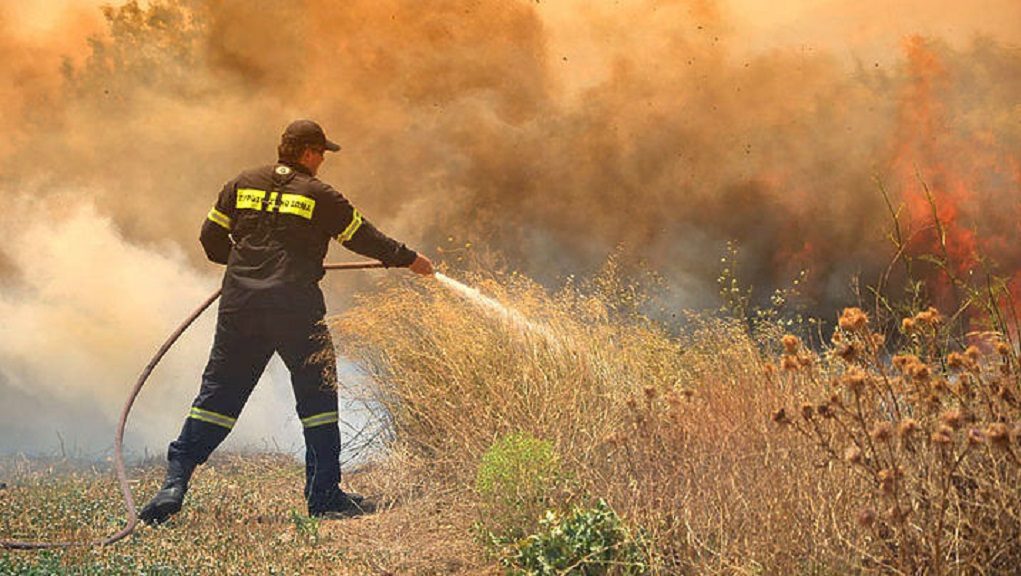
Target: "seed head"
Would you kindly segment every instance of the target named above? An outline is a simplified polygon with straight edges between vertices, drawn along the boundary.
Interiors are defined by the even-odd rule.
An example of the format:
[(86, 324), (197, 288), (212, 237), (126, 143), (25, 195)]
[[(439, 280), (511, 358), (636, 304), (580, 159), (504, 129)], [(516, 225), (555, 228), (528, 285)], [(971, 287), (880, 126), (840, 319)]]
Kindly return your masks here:
[(939, 445), (947, 445), (952, 443), (952, 437), (953, 429), (942, 424), (935, 432), (933, 432), (930, 438), (933, 443)]
[(781, 360), (781, 368), (786, 371), (796, 371), (799, 367), (799, 363), (797, 357), (792, 355), (784, 355)]
[(951, 352), (947, 357), (947, 365), (952, 369), (958, 370), (964, 368), (966, 364), (966, 358), (962, 354), (955, 352)]
[(918, 323), (930, 326), (936, 326), (942, 322), (942, 317), (938, 310), (934, 307), (930, 307), (926, 310), (918, 313), (915, 318)]
[(790, 334), (785, 334), (781, 339), (784, 349), (786, 353), (791, 355), (796, 354), (800, 346), (800, 341), (798, 337)]
[(879, 422), (874, 426), (870, 432), (872, 439), (878, 442), (886, 442), (892, 437), (893, 431), (893, 427), (891, 423), (887, 422)]
[(962, 424), (963, 416), (960, 410), (956, 409), (945, 411), (941, 416), (941, 421), (947, 426), (954, 430), (959, 429)]
[(857, 368), (852, 368), (845, 373), (844, 378), (845, 383), (851, 391), (857, 394), (861, 392), (864, 389), (867, 379), (865, 372)]
[(982, 431), (981, 431), (976, 428), (970, 428), (967, 435), (967, 440), (969, 445), (977, 445), (982, 443), (985, 441), (985, 437)]
[(813, 406), (809, 403), (804, 403), (801, 407), (800, 412), (803, 419), (807, 420), (811, 420), (813, 416), (814, 410)]
[(896, 474), (893, 470), (887, 469), (882, 469), (877, 474), (877, 478), (879, 481), (880, 487), (880, 491), (885, 495), (891, 494), (895, 486)]
[(908, 374), (917, 381), (924, 382), (928, 380), (931, 374), (930, 368), (924, 363), (919, 362), (912, 365), (908, 368)]
[(977, 362), (981, 356), (981, 352), (977, 346), (971, 345), (965, 350), (964, 354), (970, 359), (975, 362)]
[(1002, 356), (1008, 356), (1011, 351), (1010, 345), (1003, 341), (999, 341), (996, 345), (996, 352)]
[(856, 446), (850, 446), (845, 450), (844, 455), (844, 460), (852, 464), (859, 464), (862, 458), (862, 453), (860, 449)]
[(781, 408), (775, 411), (774, 411), (771, 418), (774, 423), (781, 425), (788, 424), (789, 420), (784, 408)]
[(865, 328), (868, 324), (869, 320), (867, 314), (859, 308), (854, 307), (844, 309), (838, 320), (838, 324), (841, 329), (849, 331), (856, 331)]
[(1008, 426), (1003, 423), (994, 423), (986, 427), (985, 435), (993, 446), (1000, 448), (1006, 448), (1010, 443)]
[(912, 418), (906, 418), (899, 423), (897, 431), (898, 435), (903, 439), (909, 439), (919, 428), (918, 422)]
[(901, 329), (903, 333), (908, 334), (914, 331), (916, 326), (916, 321), (912, 318), (903, 318), (901, 325)]
[(870, 508), (867, 508), (860, 511), (857, 517), (857, 520), (860, 526), (867, 528), (873, 527), (876, 521), (876, 513), (874, 509)]

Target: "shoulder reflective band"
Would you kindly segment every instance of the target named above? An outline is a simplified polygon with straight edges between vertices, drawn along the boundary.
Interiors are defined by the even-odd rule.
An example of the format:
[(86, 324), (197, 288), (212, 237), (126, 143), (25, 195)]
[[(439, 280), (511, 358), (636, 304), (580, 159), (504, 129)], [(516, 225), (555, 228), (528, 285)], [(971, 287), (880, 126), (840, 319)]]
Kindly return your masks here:
[(220, 426), (228, 429), (232, 429), (237, 419), (221, 414), (196, 407), (192, 407), (189, 414), (189, 418), (198, 420)]
[(281, 194), (272, 191), (266, 201), (267, 191), (256, 189), (242, 188), (237, 191), (236, 208), (241, 209), (249, 209), (259, 211), (276, 212), (298, 216), (311, 221), (315, 207), (315, 200), (299, 194)]
[(363, 221), (361, 214), (354, 208), (351, 222), (349, 224), (341, 234), (336, 237), (337, 241), (342, 242), (342, 243), (350, 240), (360, 227)]
[(301, 419), (304, 428), (310, 428), (335, 423), (339, 421), (338, 413), (336, 410), (331, 412), (320, 413)]
[(214, 206), (207, 215), (207, 219), (229, 231), (231, 230), (231, 218), (219, 211)]

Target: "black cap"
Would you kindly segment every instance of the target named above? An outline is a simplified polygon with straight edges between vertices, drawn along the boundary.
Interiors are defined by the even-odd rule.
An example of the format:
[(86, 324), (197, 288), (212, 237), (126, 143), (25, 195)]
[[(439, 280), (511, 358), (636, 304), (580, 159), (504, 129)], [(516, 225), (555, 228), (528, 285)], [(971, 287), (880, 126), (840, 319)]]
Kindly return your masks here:
[(294, 121), (287, 126), (282, 136), (282, 141), (289, 141), (321, 147), (328, 151), (335, 152), (340, 150), (340, 146), (326, 138), (325, 134), (321, 126), (312, 120), (303, 119)]

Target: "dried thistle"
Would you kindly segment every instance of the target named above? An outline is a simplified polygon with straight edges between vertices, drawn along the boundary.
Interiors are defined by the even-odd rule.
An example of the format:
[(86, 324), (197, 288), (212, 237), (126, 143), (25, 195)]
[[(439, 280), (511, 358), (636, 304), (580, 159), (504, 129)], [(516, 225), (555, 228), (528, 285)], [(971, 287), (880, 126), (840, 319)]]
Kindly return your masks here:
[(852, 368), (845, 373), (844, 377), (844, 383), (850, 390), (856, 394), (860, 394), (864, 389), (867, 379), (866, 373), (860, 369), (856, 368)]
[(799, 362), (797, 357), (792, 355), (784, 355), (781, 359), (781, 368), (786, 371), (796, 371), (800, 366)]
[(790, 422), (788, 417), (784, 408), (781, 408), (775, 411), (774, 411), (771, 418), (774, 423), (781, 425), (789, 424)]
[(889, 441), (893, 434), (893, 426), (888, 422), (879, 422), (874, 426), (870, 432), (870, 435), (872, 439), (878, 442), (884, 442)]
[(915, 317), (916, 322), (927, 325), (931, 327), (934, 327), (941, 323), (943, 319), (941, 315), (937, 309), (933, 307), (930, 307), (926, 310), (918, 313)]
[(803, 419), (807, 420), (811, 420), (813, 416), (814, 412), (813, 406), (809, 403), (803, 403), (800, 409), (800, 413)]
[(963, 422), (963, 415), (959, 409), (952, 409), (943, 413), (940, 418), (943, 423), (944, 424), (954, 430), (956, 430), (960, 428)]
[(874, 509), (870, 508), (865, 508), (858, 513), (857, 520), (859, 525), (866, 528), (870, 528), (874, 526), (876, 521), (876, 513)]
[(916, 321), (912, 318), (903, 318), (901, 324), (901, 329), (903, 333), (908, 334), (912, 333), (916, 327)]
[(910, 438), (919, 428), (918, 422), (912, 418), (905, 418), (898, 424), (897, 432), (899, 437), (906, 440)]
[(844, 460), (852, 464), (857, 464), (861, 462), (862, 457), (862, 453), (860, 449), (856, 446), (850, 446), (845, 450), (844, 455)]
[(998, 448), (1008, 448), (1010, 440), (1009, 435), (1009, 430), (1006, 424), (1002, 423), (991, 423), (985, 430), (985, 437), (989, 440), (990, 444)]
[(995, 346), (997, 353), (1002, 356), (1006, 356), (1010, 355), (1011, 351), (1011, 346), (1003, 341), (998, 341)]
[(780, 338), (786, 354), (793, 355), (797, 353), (801, 343), (799, 337), (789, 334), (787, 334)]
[(930, 439), (934, 444), (941, 445), (947, 445), (952, 443), (952, 439), (953, 429), (942, 424), (936, 431), (932, 433)]
[(983, 443), (985, 440), (985, 436), (982, 431), (975, 428), (971, 428), (968, 432), (967, 437), (967, 441), (969, 445), (977, 445)]
[(859, 308), (855, 307), (850, 307), (843, 310), (838, 320), (838, 324), (841, 329), (849, 331), (857, 331), (865, 328), (868, 324), (869, 320), (867, 314)]

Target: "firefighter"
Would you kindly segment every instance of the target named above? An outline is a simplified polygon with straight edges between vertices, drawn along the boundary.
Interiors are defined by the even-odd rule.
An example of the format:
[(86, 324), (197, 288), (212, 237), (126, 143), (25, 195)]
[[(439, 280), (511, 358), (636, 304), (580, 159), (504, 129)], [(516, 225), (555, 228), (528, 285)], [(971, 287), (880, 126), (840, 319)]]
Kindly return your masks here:
[(304, 492), (310, 517), (348, 517), (363, 513), (368, 507), (359, 497), (340, 490), (340, 443), (335, 358), (329, 333), (323, 322), (326, 307), (318, 282), (324, 275), (323, 263), (331, 238), (357, 253), (381, 261), (386, 267), (406, 267), (423, 276), (433, 274), (432, 261), (381, 233), (338, 191), (315, 177), (327, 151), (336, 153), (341, 147), (327, 139), (321, 126), (310, 120), (297, 120), (286, 127), (278, 147), (278, 163), (244, 171), (224, 186), (201, 228), (200, 241), (209, 260), (226, 265), (214, 341), (200, 387), (178, 438), (169, 445), (167, 473), (162, 488), (138, 515), (149, 524), (160, 524), (180, 510), (192, 474), (229, 434), (273, 352), (278, 353), (290, 372), (297, 413), (302, 424), (306, 447)]

